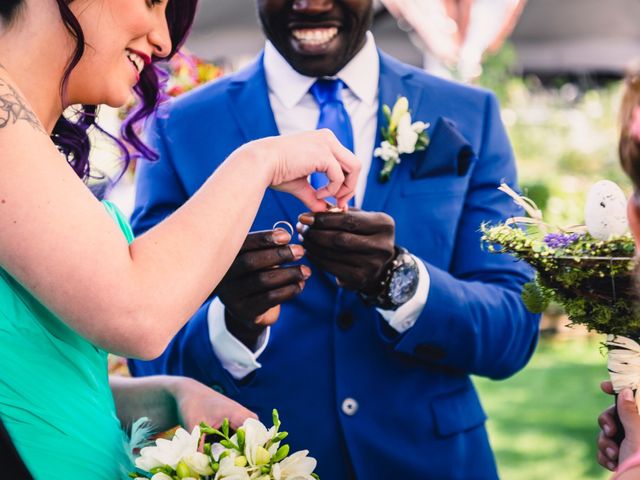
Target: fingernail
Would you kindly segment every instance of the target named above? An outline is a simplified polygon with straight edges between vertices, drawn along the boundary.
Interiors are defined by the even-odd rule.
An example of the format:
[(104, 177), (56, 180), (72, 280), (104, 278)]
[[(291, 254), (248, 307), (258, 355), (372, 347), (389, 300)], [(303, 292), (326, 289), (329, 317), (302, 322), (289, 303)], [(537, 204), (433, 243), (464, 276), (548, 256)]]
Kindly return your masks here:
[(311, 272), (310, 268), (304, 265), (301, 266), (301, 271), (304, 279), (306, 280), (311, 277)]
[(605, 433), (607, 436), (611, 436), (611, 427), (607, 424), (606, 423), (603, 427), (603, 429)]
[(307, 231), (309, 228), (309, 226), (307, 225), (301, 224), (303, 223), (298, 222), (296, 226), (296, 228), (299, 233), (304, 235)]
[(302, 243), (304, 242), (304, 238), (303, 236), (299, 234), (298, 237), (298, 241)]
[(609, 447), (605, 449), (607, 456), (611, 459), (615, 459), (616, 452), (610, 447)]
[(312, 225), (314, 222), (314, 216), (309, 214), (303, 214), (299, 216), (299, 221), (302, 223), (306, 225)]
[(627, 402), (633, 402), (633, 392), (629, 389), (624, 389), (621, 393), (621, 395), (624, 401)]
[(290, 237), (289, 233), (284, 230), (280, 229), (278, 229), (274, 231), (273, 236), (274, 241), (278, 244), (286, 244), (290, 241)]
[(614, 463), (610, 462), (607, 465), (607, 466), (609, 470), (614, 471), (616, 469), (616, 465)]
[(296, 260), (297, 260), (303, 257), (305, 252), (303, 247), (299, 245), (291, 245), (290, 248), (293, 255)]

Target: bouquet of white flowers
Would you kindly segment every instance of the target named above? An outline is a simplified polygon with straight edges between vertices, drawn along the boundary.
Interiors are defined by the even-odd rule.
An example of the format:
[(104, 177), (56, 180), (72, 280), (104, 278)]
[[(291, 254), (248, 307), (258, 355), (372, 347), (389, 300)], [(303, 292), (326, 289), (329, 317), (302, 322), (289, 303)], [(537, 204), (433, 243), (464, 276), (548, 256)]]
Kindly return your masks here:
[[(288, 433), (279, 431), (280, 422), (277, 410), (273, 410), (273, 426), (268, 429), (259, 421), (251, 418), (247, 419), (237, 431), (231, 435), (229, 422), (226, 418), (218, 430), (204, 423), (194, 428), (191, 434), (179, 427), (172, 440), (159, 438), (154, 445), (141, 448), (139, 457), (134, 461), (138, 470), (129, 475), (137, 480), (229, 480), (309, 480), (320, 479), (314, 472), (317, 463), (315, 459), (308, 456), (308, 450), (299, 451), (289, 455), (289, 445), (280, 443), (287, 437)], [(216, 441), (212, 442), (208, 441), (212, 436)]]

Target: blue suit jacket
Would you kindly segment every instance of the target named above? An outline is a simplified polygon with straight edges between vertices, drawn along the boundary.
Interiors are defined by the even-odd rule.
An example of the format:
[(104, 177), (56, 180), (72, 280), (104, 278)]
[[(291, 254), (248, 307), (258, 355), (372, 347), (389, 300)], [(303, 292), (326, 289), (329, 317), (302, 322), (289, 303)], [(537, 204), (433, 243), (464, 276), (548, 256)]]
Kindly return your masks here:
[[(278, 407), (293, 450), (306, 448), (319, 460), (318, 472), (324, 480), (363, 479), (486, 479), (498, 477), (484, 426), (486, 418), (469, 375), (474, 374), (499, 379), (512, 375), (525, 365), (536, 346), (538, 317), (527, 312), (520, 299), (521, 286), (531, 278), (530, 269), (507, 256), (490, 254), (481, 250), (479, 228), (482, 222), (497, 222), (519, 213), (510, 198), (496, 189), (503, 180), (515, 188), (516, 178), (514, 159), (493, 94), (436, 78), (381, 54), (379, 94), (381, 104), (393, 105), (399, 95), (408, 97), (414, 119), (430, 122), (431, 146), (427, 151), (406, 156), (385, 185), (377, 180), (382, 161), (374, 158), (362, 209), (388, 212), (396, 221), (397, 243), (423, 260), (432, 280), (427, 303), (416, 324), (402, 335), (391, 329), (374, 309), (366, 306), (354, 293), (339, 289), (328, 275), (316, 271), (299, 297), (283, 306), (279, 321), (272, 328), (270, 343), (260, 358), (263, 367), (238, 383), (221, 366), (210, 346), (207, 323), (207, 302), (179, 333), (162, 356), (152, 362), (130, 361), (134, 376), (162, 373), (189, 375), (223, 392), (270, 421), (271, 408)], [(139, 234), (156, 224), (185, 202), (232, 151), (249, 140), (278, 134), (268, 95), (261, 58), (243, 71), (181, 97), (154, 124), (149, 138), (161, 157), (157, 163), (143, 162), (139, 167), (137, 198), (132, 227)], [(252, 229), (270, 229), (276, 220), (287, 220), (294, 225), (304, 206), (292, 196), (269, 190), (265, 196)], [(358, 402), (356, 414), (344, 414), (341, 405), (347, 397)]]

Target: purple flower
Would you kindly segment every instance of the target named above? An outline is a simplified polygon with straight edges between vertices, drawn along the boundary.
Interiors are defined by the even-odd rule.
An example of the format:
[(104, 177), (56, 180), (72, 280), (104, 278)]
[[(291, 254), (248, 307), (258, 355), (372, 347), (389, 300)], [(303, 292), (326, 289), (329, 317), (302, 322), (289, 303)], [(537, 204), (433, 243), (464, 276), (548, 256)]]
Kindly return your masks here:
[(571, 234), (553, 233), (549, 233), (544, 238), (544, 242), (551, 248), (557, 249), (566, 247), (574, 242), (580, 238), (580, 234), (576, 233)]

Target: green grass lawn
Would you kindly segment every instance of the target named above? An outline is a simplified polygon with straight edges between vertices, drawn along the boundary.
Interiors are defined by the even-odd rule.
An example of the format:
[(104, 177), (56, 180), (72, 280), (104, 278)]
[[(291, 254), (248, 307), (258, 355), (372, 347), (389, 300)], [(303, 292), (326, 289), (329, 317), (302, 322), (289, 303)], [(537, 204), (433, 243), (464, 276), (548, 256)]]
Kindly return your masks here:
[(599, 387), (600, 381), (607, 378), (606, 360), (600, 350), (600, 338), (581, 338), (566, 340), (541, 340), (537, 351), (528, 366), (520, 373), (505, 381), (492, 381), (480, 377), (475, 380), (489, 418), (488, 429), (497, 459), (501, 478), (505, 480), (571, 480), (604, 479), (609, 477), (606, 471), (597, 464), (595, 439), (598, 431), (597, 416), (611, 402), (611, 398), (601, 392)]

